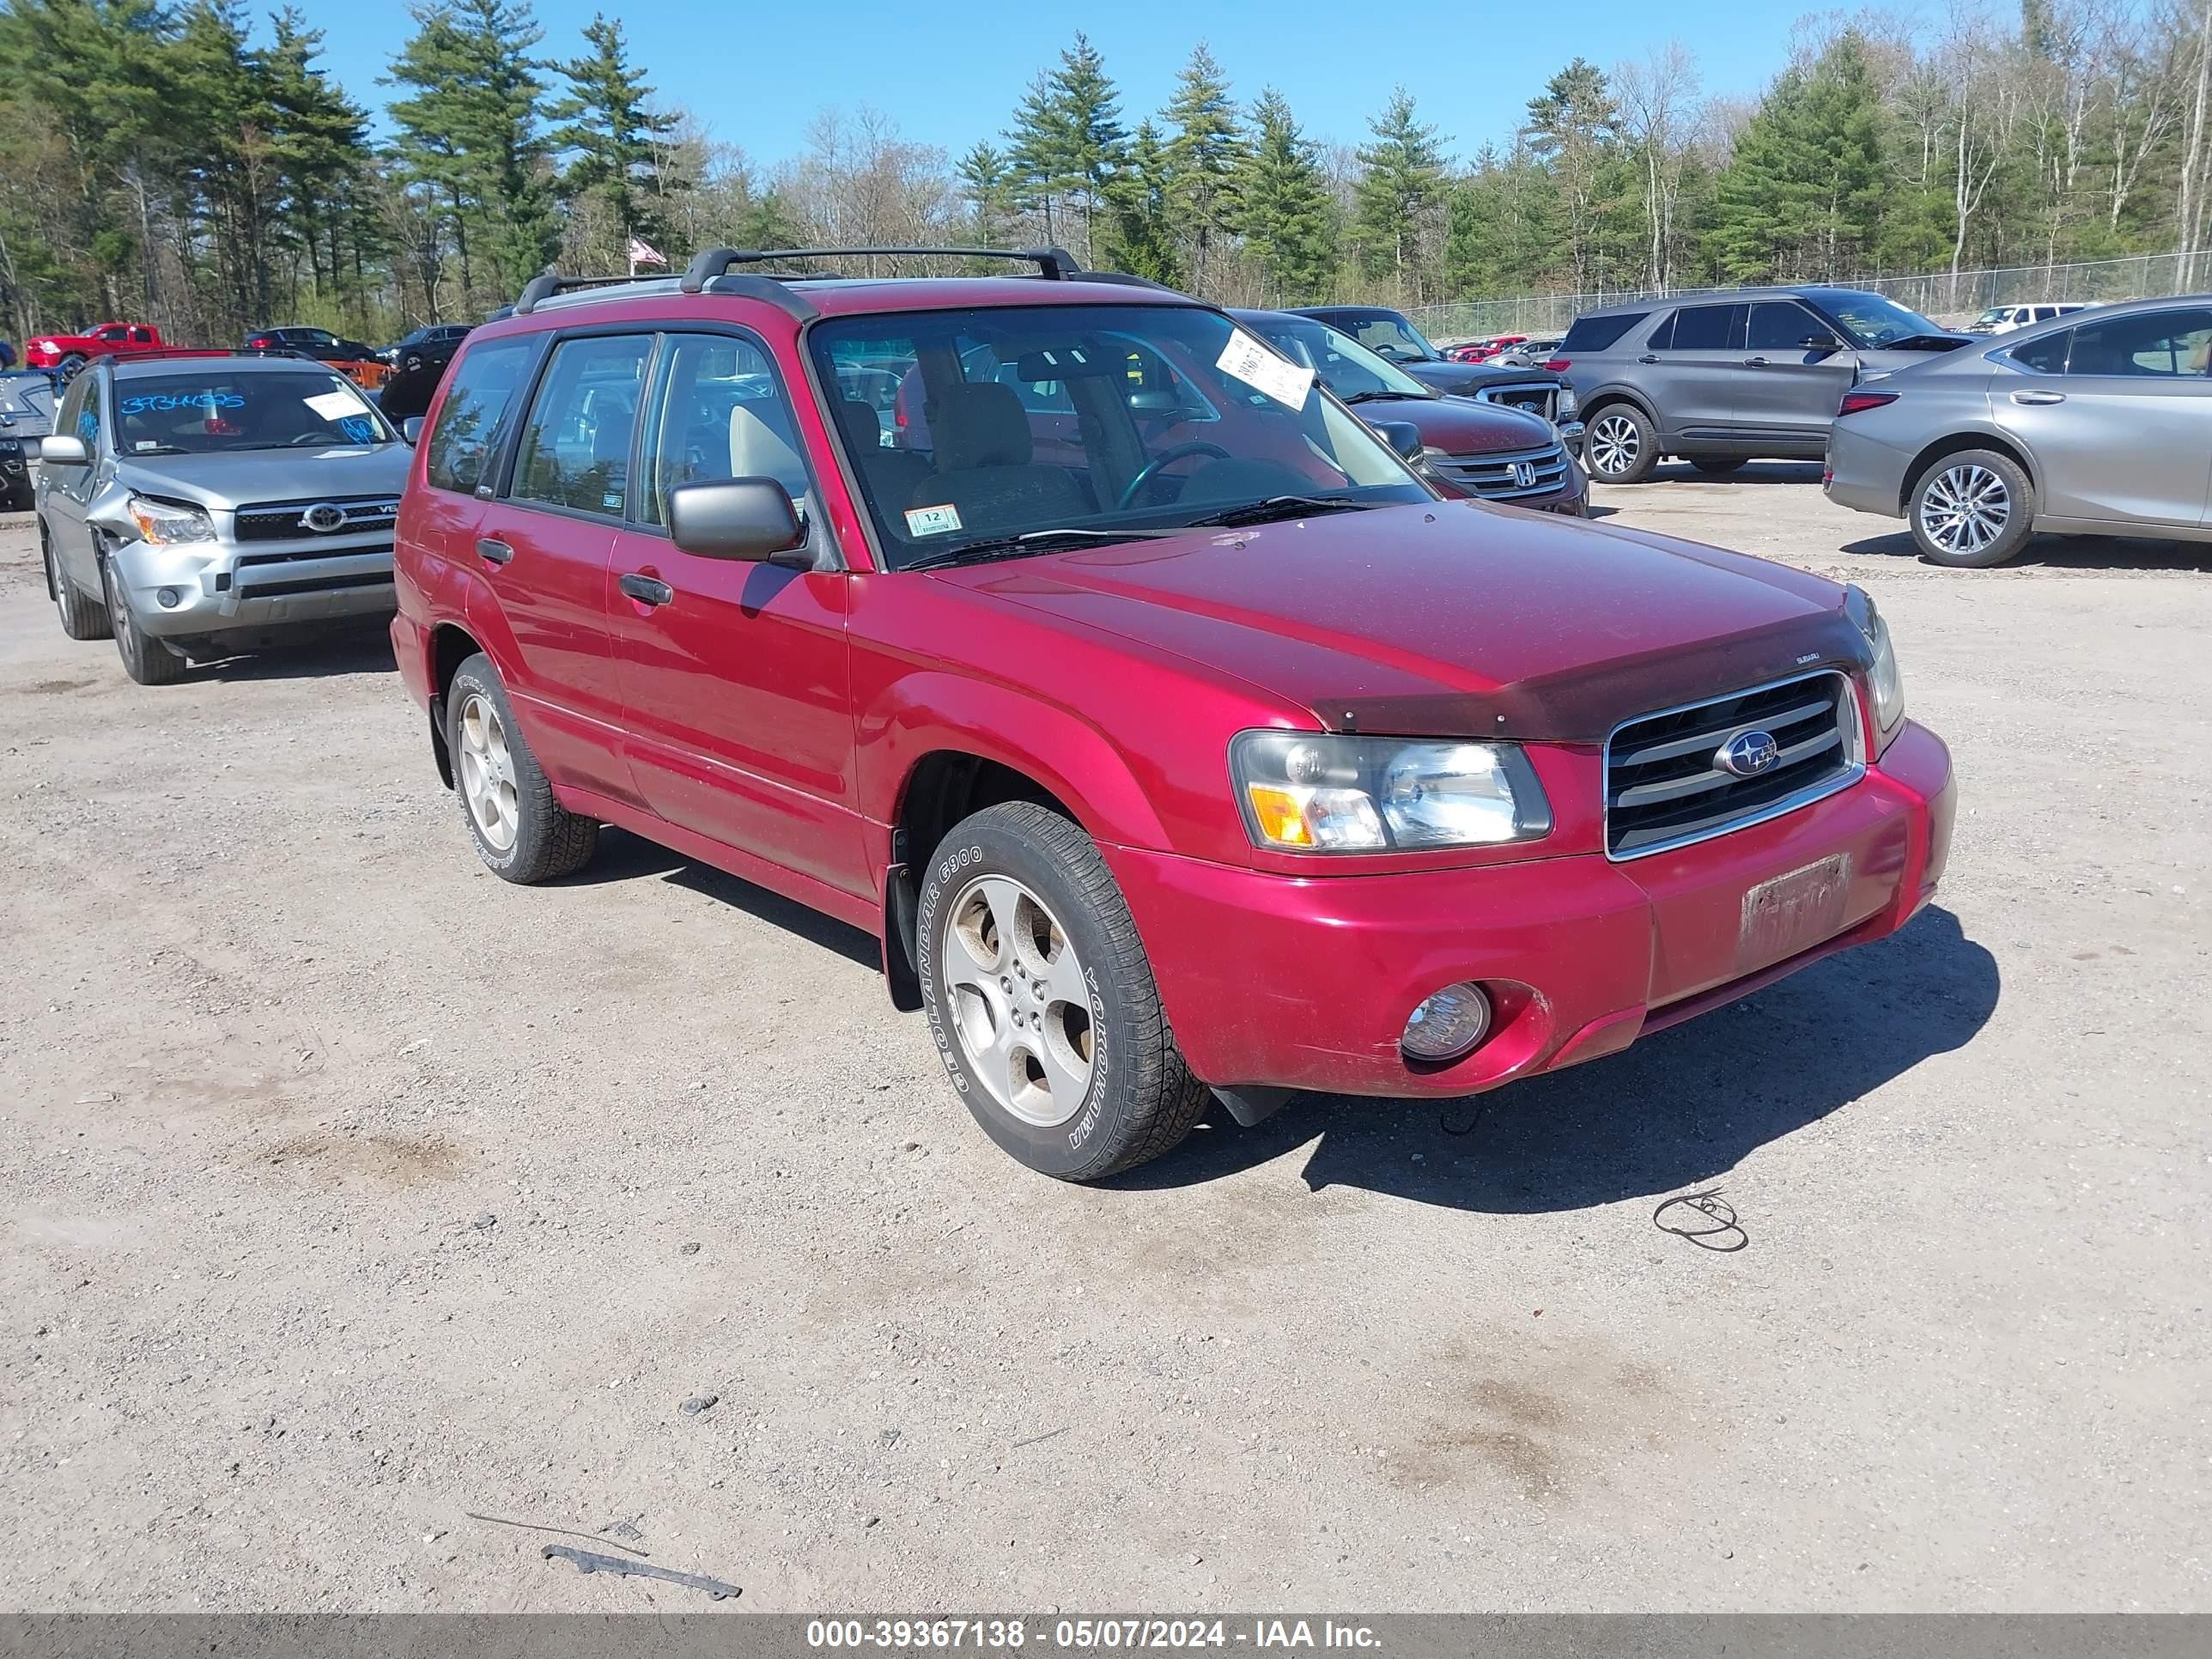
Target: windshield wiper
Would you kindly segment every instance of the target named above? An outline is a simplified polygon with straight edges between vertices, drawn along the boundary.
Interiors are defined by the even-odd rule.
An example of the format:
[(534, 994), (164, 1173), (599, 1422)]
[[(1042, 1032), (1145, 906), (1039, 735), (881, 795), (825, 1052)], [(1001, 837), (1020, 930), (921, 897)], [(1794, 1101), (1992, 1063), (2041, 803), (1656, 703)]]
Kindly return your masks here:
[(1314, 514), (1364, 510), (1377, 503), (1363, 502), (1341, 497), (1322, 497), (1297, 495), (1279, 495), (1257, 501), (1236, 505), (1187, 521), (1191, 527), (1251, 526)]
[(1156, 538), (1178, 532), (1167, 530), (1067, 526), (1046, 528), (971, 542), (907, 562), (897, 568), (909, 572), (1051, 551), (1054, 544), (1111, 543)]
[(1338, 393), (1339, 400), (1348, 406), (1371, 400), (1423, 398), (1433, 398), (1437, 395), (1433, 391), (1411, 392), (1400, 392), (1385, 388), (1364, 390), (1349, 393)]

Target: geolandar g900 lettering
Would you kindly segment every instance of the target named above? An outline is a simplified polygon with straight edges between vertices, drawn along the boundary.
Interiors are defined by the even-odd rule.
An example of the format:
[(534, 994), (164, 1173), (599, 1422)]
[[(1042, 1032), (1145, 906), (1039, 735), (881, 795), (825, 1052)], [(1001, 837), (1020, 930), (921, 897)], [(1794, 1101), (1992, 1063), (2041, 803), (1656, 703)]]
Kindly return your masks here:
[(1218, 309), (1047, 250), (984, 255), (1013, 274), (866, 281), (832, 274), (868, 251), (702, 253), (682, 277), (584, 284), (548, 275), (466, 342), (433, 407), (398, 516), (396, 642), (404, 679), (480, 856), (510, 881), (545, 881), (587, 861), (602, 824), (621, 825), (872, 933), (893, 1006), (920, 1012), (952, 1091), (994, 1141), (1030, 1168), (1071, 1180), (1103, 1177), (1171, 1149), (1217, 1096), (1249, 1124), (1298, 1090), (1380, 1097), (1458, 1097), (1595, 1058), (1907, 921), (1935, 893), (1954, 817), (1948, 751), (1910, 719), (1887, 626), (1864, 592), (1729, 552), (1441, 492), (1304, 367)]

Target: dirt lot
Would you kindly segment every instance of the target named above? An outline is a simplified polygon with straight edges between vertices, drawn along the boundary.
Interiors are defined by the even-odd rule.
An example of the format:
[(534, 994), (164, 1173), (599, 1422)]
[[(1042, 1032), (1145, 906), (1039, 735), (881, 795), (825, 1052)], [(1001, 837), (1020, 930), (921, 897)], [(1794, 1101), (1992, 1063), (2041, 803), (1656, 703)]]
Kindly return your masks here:
[[(66, 642), (46, 600), (27, 519), (0, 525), (0, 1542), (15, 1608), (697, 1609), (694, 1590), (577, 1573), (539, 1548), (565, 1542), (738, 1583), (744, 1608), (2212, 1608), (2212, 550), (2054, 544), (1996, 574), (1929, 570), (1882, 523), (1829, 509), (1801, 468), (1610, 492), (1620, 517), (1863, 580), (1893, 621), (1913, 710), (1954, 744), (1964, 800), (1948, 886), (1908, 932), (1606, 1061), (1461, 1107), (1307, 1100), (1251, 1133), (1224, 1121), (1116, 1190), (1078, 1190), (1024, 1175), (988, 1144), (933, 1073), (921, 1025), (889, 1011), (864, 939), (732, 879), (617, 836), (576, 883), (520, 891), (479, 867), (376, 635), (135, 689), (108, 646)], [(1723, 1255), (1654, 1226), (1663, 1200), (1720, 1186), (1748, 1243)]]

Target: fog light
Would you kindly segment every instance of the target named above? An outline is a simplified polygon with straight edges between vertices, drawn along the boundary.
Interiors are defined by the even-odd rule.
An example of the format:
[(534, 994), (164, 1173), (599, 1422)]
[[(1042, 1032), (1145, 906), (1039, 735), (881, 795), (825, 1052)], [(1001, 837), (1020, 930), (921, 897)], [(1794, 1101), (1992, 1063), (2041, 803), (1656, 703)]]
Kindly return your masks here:
[(1477, 1046), (1486, 1033), (1491, 1019), (1490, 1000), (1480, 986), (1469, 982), (1449, 986), (1428, 997), (1412, 1012), (1401, 1040), (1402, 1048), (1411, 1058), (1427, 1062), (1442, 1062), (1459, 1059)]
[(158, 590), (156, 598), (163, 609), (173, 609), (179, 604), (181, 597), (179, 590), (173, 586), (163, 586)]

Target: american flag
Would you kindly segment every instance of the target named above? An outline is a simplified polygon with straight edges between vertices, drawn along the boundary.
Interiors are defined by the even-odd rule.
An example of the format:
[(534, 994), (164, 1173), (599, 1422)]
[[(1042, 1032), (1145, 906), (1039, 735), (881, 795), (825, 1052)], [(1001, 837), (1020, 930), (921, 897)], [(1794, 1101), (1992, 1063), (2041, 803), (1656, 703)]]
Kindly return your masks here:
[(648, 243), (635, 236), (629, 238), (628, 256), (630, 270), (634, 273), (640, 265), (647, 264), (667, 267), (669, 263), (665, 257)]

